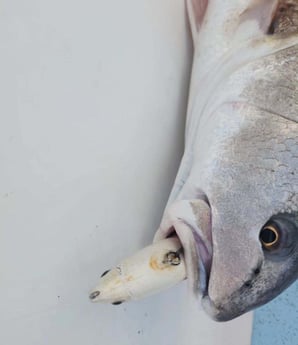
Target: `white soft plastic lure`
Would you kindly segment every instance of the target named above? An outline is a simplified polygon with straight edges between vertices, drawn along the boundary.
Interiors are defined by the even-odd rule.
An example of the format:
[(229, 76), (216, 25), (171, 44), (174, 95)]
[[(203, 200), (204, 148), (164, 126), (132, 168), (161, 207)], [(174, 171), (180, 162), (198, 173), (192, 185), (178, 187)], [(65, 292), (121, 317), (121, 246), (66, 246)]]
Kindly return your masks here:
[(125, 301), (141, 299), (149, 295), (153, 294), (170, 287), (178, 283), (186, 278), (186, 272), (181, 243), (176, 236), (171, 238), (162, 240), (141, 250), (131, 257), (124, 260), (116, 267), (103, 273), (98, 285), (90, 295), (91, 300), (95, 302), (101, 301), (115, 304), (119, 304)]
[(214, 319), (220, 321), (229, 320), (271, 300), (297, 279), (298, 275), (298, 10), (298, 0), (186, 0), (194, 46), (193, 66), (187, 115), (185, 151), (177, 177), (153, 245), (146, 248), (103, 275), (95, 289), (90, 292), (90, 300), (116, 303), (141, 298), (171, 286), (187, 278), (195, 294), (199, 297), (206, 312)]

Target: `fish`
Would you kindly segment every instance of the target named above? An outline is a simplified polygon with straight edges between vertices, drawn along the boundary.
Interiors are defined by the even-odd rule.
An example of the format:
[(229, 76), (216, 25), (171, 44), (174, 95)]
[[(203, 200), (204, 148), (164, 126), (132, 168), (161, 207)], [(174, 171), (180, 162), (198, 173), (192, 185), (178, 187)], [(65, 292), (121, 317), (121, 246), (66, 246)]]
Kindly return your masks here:
[[(168, 240), (175, 240), (178, 247), (172, 252), (179, 256), (179, 262), (185, 269), (185, 273), (169, 279), (169, 287), (187, 278), (190, 289), (209, 316), (216, 321), (228, 321), (269, 302), (297, 280), (298, 276), (298, 0), (186, 0), (186, 4), (194, 48), (185, 133), (185, 149), (173, 188), (152, 245), (148, 247), (144, 256), (133, 256), (126, 268), (125, 278), (133, 272), (131, 283), (142, 285), (137, 294), (105, 298), (103, 291), (114, 289), (118, 276), (114, 269), (105, 274), (90, 295), (91, 301), (121, 302), (140, 297), (165, 289), (167, 285), (154, 279), (154, 283), (141, 284), (151, 269), (150, 263), (156, 247)], [(161, 252), (162, 258), (166, 257), (168, 251), (166, 247)], [(123, 279), (123, 290), (127, 289), (127, 280)], [(140, 274), (145, 277), (138, 281)]]

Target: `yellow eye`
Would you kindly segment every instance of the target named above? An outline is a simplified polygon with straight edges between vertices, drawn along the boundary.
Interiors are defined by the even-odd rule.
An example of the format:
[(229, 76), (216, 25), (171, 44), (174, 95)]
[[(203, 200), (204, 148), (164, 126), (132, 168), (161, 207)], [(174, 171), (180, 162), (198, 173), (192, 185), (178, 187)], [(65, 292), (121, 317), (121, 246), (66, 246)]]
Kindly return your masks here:
[(260, 235), (260, 240), (262, 244), (265, 249), (272, 249), (277, 245), (280, 238), (280, 236), (278, 228), (274, 225), (270, 224), (271, 225), (267, 225), (261, 230)]

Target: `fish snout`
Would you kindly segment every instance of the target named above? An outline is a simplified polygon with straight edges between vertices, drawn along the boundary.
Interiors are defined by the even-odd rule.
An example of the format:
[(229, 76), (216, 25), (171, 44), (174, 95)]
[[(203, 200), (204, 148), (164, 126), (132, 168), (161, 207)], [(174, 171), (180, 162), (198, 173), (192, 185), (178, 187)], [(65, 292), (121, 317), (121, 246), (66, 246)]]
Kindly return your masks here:
[(229, 307), (223, 304), (216, 304), (211, 300), (209, 296), (204, 296), (202, 300), (202, 306), (205, 312), (215, 321), (220, 322), (224, 322), (229, 321), (233, 319), (241, 314), (240, 312), (235, 313), (235, 310), (229, 306)]
[(262, 274), (264, 258), (263, 254), (259, 248), (258, 244), (252, 241), (247, 248), (242, 250), (242, 256), (237, 257), (236, 252), (227, 249), (223, 245), (215, 248), (208, 288), (208, 295), (203, 297), (202, 303), (203, 307), (209, 316), (216, 321), (228, 321), (237, 317), (250, 310), (256, 305), (260, 287), (259, 279)]

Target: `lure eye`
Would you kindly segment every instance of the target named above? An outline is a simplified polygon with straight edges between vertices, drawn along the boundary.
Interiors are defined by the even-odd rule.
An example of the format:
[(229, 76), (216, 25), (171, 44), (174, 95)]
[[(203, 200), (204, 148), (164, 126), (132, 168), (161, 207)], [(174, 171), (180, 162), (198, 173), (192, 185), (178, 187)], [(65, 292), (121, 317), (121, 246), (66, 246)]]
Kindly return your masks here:
[(105, 276), (110, 270), (106, 270), (106, 271), (102, 273), (101, 278)]
[(261, 231), (259, 237), (263, 247), (264, 248), (269, 250), (274, 248), (278, 243), (280, 239), (280, 235), (279, 230), (275, 225), (271, 224), (269, 225), (265, 225)]
[(112, 303), (114, 305), (119, 305), (123, 303), (123, 301), (117, 301)]

